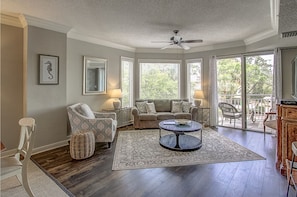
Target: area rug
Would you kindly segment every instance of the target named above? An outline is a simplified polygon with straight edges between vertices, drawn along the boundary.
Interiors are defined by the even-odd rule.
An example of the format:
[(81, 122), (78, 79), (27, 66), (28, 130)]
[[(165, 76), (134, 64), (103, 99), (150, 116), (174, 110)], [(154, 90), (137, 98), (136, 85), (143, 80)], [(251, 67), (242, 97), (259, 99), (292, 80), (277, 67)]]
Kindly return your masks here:
[[(66, 197), (70, 196), (68, 191), (68, 194), (64, 191), (49, 177), (30, 160), (29, 162), (28, 169), (28, 181), (31, 188), (35, 196), (50, 197), (54, 196), (59, 197)], [(5, 197), (13, 197), (28, 196), (24, 188), (20, 183), (16, 177), (16, 176), (2, 180), (1, 183), (1, 187), (0, 196)]]
[[(264, 160), (265, 158), (225, 137), (217, 132), (209, 128), (205, 128), (202, 133), (202, 147), (198, 150), (186, 152), (174, 151), (161, 147), (159, 143), (159, 129), (146, 130), (142, 130), (120, 131), (117, 139), (113, 163), (112, 170), (125, 170), (132, 169), (151, 168), (168, 167), (216, 163), (235, 162), (257, 160)], [(195, 132), (190, 134), (192, 135), (200, 137), (200, 132)], [(162, 135), (166, 134), (163, 130)]]

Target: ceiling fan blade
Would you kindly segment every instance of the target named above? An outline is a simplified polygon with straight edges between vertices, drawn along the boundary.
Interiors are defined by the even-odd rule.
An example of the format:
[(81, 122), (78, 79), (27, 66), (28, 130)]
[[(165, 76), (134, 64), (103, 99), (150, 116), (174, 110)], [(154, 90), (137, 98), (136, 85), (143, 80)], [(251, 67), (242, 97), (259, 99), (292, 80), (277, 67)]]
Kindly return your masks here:
[(163, 50), (169, 48), (173, 45), (175, 45), (171, 43), (171, 44), (161, 48), (161, 50)]
[(180, 44), (176, 44), (185, 50), (189, 50), (191, 48), (188, 46), (182, 44), (182, 43), (178, 43)]
[(153, 43), (172, 43), (172, 41), (150, 41)]
[(204, 41), (200, 39), (198, 40), (183, 40), (180, 42), (185, 43), (200, 43)]

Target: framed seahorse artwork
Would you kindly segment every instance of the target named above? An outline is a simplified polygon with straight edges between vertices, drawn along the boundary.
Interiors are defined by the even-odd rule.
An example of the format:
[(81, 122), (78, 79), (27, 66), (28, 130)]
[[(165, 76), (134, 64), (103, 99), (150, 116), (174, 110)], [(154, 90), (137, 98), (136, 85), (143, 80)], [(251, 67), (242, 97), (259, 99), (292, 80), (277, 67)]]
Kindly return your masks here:
[(55, 85), (59, 84), (59, 56), (47, 55), (40, 54), (39, 57), (40, 62), (39, 69), (39, 84), (42, 85)]

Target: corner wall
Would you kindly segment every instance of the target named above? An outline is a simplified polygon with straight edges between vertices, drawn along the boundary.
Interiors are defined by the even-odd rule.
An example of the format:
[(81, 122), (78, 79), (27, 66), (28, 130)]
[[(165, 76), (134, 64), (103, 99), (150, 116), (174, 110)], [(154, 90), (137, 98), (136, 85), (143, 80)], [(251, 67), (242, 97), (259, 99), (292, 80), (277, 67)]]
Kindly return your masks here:
[(24, 41), (23, 37), (24, 33), (22, 28), (6, 25), (1, 24), (1, 84), (1, 105), (0, 109), (1, 113), (1, 140), (5, 145), (7, 149), (17, 148), (15, 147), (18, 145), (19, 139), (20, 128), (18, 123), (19, 119), (23, 117), (24, 113), (23, 99), (23, 88), (24, 84), (23, 79), (23, 45)]

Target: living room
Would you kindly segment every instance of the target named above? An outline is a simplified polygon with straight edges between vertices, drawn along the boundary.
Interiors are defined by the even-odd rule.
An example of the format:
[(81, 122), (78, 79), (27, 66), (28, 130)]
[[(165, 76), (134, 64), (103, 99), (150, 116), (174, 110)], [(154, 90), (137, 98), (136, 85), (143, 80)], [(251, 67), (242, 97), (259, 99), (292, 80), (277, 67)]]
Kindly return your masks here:
[[(86, 103), (96, 112), (112, 106), (112, 102), (107, 94), (86, 96), (82, 94), (83, 90), (83, 59), (85, 55), (93, 57), (108, 59), (107, 80), (107, 89), (120, 88), (121, 62), (121, 57), (133, 58), (135, 63), (134, 78), (134, 99), (139, 98), (139, 84), (137, 63), (139, 59), (161, 59), (180, 60), (184, 63), (187, 59), (203, 58), (203, 88), (205, 96), (205, 104), (210, 103), (211, 95), (209, 91), (209, 62), (211, 56), (223, 56), (262, 51), (272, 51), (277, 48), (282, 48), (283, 88), (283, 99), (290, 99), (290, 78), (285, 73), (290, 73), (291, 60), (297, 55), (296, 42), (296, 37), (282, 38), (277, 34), (250, 44), (237, 41), (232, 42), (226, 47), (222, 44), (213, 45), (209, 47), (202, 47), (190, 52), (178, 49), (174, 49), (167, 51), (160, 51), (160, 49), (141, 49), (135, 50), (128, 47), (122, 47), (118, 45), (109, 45), (103, 42), (98, 45), (98, 40), (91, 37), (85, 39), (73, 34), (69, 37), (70, 26), (60, 25), (58, 21), (49, 21), (32, 16), (2, 13), (1, 28), (1, 139), (5, 144), (7, 150), (4, 154), (9, 154), (17, 147), (19, 127), (17, 123), (22, 116), (30, 116), (36, 119), (38, 130), (34, 151), (36, 153), (62, 146), (67, 145), (69, 140), (68, 119), (66, 110), (67, 106), (77, 102)], [(39, 66), (39, 54), (45, 54), (59, 57), (59, 85), (38, 85)], [(185, 87), (186, 81), (185, 66), (181, 66), (181, 87)], [(187, 98), (186, 88), (181, 88), (180, 98)], [(9, 24), (3, 22), (8, 18)]]

